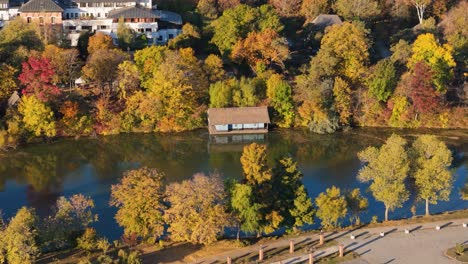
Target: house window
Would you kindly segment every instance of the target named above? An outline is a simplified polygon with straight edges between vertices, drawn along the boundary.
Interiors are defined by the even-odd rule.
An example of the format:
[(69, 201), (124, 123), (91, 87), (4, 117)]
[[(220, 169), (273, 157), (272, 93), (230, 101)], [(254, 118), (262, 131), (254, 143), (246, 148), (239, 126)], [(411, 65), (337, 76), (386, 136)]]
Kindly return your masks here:
[(39, 22), (40, 24), (44, 24), (44, 18), (43, 17), (39, 17)]
[(55, 24), (55, 17), (51, 17), (51, 23), (54, 24)]
[(97, 17), (101, 17), (101, 13), (97, 13)]
[(175, 38), (174, 37), (174, 35), (173, 34), (169, 34), (168, 38), (171, 39)]
[(152, 32), (152, 29), (150, 28), (146, 28), (145, 31), (148, 32)]
[(92, 26), (82, 26), (82, 30), (91, 30), (92, 28)]
[(32, 22), (32, 18), (31, 17), (27, 17), (27, 23), (31, 23)]
[(160, 34), (157, 39), (159, 41), (163, 41), (163, 38)]
[(75, 13), (74, 17), (75, 15), (75, 18), (78, 18), (78, 13)]
[(86, 7), (86, 3), (79, 3), (79, 7)]
[(104, 7), (113, 7), (113, 3), (106, 2), (105, 4), (104, 2)]
[(70, 14), (68, 13), (66, 13), (66, 19), (69, 19), (70, 18)]

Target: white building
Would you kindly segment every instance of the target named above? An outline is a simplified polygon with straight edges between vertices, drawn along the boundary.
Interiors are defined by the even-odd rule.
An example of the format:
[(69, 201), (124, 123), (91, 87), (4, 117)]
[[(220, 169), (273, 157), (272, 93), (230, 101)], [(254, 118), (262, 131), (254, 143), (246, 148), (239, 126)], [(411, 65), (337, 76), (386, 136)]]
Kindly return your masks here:
[(148, 45), (166, 44), (168, 40), (172, 39), (181, 33), (182, 18), (178, 14), (171, 12), (140, 7), (138, 6), (129, 6), (109, 11), (105, 18), (89, 19), (68, 19), (63, 20), (63, 26), (65, 33), (67, 33), (71, 41), (71, 46), (76, 46), (81, 32), (85, 31), (96, 32), (101, 32), (110, 35), (117, 44), (117, 31), (119, 20), (122, 18), (127, 26), (141, 34), (145, 34), (148, 41)]

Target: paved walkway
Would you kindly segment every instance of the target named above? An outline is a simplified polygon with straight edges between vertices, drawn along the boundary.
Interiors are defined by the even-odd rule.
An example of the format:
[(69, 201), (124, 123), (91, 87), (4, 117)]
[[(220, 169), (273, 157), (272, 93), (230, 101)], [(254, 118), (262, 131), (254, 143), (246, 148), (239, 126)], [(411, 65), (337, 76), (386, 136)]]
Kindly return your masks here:
[[(347, 233), (341, 232), (329, 238), (335, 238), (339, 243), (344, 245), (346, 251), (353, 251), (359, 254), (361, 258), (348, 262), (348, 264), (365, 264), (370, 263), (375, 264), (400, 263), (407, 264), (420, 263), (429, 264), (458, 263), (444, 256), (444, 251), (448, 248), (455, 246), (455, 243), (463, 243), (468, 244), (468, 228), (462, 227), (462, 223), (467, 222), (468, 219), (455, 220), (420, 224), (405, 225), (396, 227), (387, 227), (360, 229)], [(308, 260), (308, 255), (304, 255), (286, 259), (281, 261), (282, 264), (302, 263)], [(313, 254), (317, 257), (322, 257), (337, 252), (338, 246), (328, 248), (325, 252), (318, 251)], [(405, 229), (411, 230), (409, 234), (405, 234)], [(437, 225), (441, 227), (440, 231), (435, 229)], [(356, 239), (349, 238), (352, 233)], [(380, 236), (380, 232), (384, 232), (384, 237)]]

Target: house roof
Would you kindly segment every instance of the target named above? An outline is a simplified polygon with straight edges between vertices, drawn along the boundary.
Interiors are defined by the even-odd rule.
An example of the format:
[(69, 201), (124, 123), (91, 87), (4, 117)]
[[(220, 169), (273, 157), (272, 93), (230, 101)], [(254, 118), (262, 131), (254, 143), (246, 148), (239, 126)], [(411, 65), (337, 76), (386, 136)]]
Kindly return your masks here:
[(71, 2), (78, 3), (102, 3), (106, 2), (107, 3), (111, 2), (112, 3), (135, 3), (135, 0), (71, 0)]
[(241, 124), (264, 123), (270, 123), (270, 120), (267, 107), (234, 107), (232, 108), (212, 108), (208, 109), (208, 118), (210, 125), (236, 124)]
[(125, 7), (113, 10), (109, 12), (108, 18), (121, 18), (119, 17), (128, 18), (158, 18), (155, 14), (151, 12), (151, 9), (133, 6), (131, 7)]
[(169, 11), (163, 10), (159, 10), (153, 9), (152, 12), (156, 15), (159, 20), (174, 24), (181, 25), (182, 25), (182, 18), (179, 14)]
[(338, 15), (328, 14), (319, 14), (312, 22), (312, 24), (317, 25), (315, 26), (325, 27), (337, 24), (342, 24), (342, 20), (340, 19)]
[(19, 12), (62, 12), (64, 11), (58, 4), (51, 0), (30, 0), (19, 8)]

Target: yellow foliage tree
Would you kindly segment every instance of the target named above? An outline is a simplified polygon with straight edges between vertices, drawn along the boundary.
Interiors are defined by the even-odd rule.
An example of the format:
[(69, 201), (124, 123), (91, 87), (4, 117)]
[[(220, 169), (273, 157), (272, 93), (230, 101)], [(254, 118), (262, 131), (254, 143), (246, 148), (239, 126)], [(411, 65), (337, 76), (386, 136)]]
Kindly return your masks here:
[(23, 96), (19, 105), (18, 108), (19, 111), (22, 116), (22, 121), (26, 130), (32, 133), (36, 136), (44, 135), (48, 137), (52, 137), (56, 135), (55, 123), (54, 118), (54, 114), (52, 110), (46, 105), (38, 99), (33, 95), (29, 96)]

